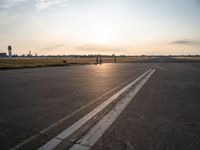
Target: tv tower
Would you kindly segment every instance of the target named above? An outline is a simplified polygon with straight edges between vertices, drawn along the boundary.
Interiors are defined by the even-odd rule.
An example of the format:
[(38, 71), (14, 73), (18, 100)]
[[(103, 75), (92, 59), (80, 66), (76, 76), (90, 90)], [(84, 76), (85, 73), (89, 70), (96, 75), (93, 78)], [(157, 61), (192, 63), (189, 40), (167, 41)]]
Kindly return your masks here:
[(8, 48), (8, 50), (9, 58), (13, 57), (12, 56), (12, 46), (9, 45)]

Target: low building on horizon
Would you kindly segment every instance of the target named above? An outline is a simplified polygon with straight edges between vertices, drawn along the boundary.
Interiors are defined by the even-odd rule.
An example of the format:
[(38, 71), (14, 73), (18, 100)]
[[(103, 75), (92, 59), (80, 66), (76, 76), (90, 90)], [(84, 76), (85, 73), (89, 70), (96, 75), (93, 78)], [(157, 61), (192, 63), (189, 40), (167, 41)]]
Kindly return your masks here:
[(7, 57), (7, 53), (0, 53), (0, 58), (4, 58)]

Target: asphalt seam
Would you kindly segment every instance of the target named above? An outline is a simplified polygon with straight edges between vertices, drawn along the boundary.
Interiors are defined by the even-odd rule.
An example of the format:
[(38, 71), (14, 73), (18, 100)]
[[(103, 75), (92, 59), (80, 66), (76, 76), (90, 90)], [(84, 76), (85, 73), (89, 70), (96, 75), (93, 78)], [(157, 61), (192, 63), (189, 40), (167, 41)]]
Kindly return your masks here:
[[(142, 80), (137, 83), (135, 88), (128, 93), (123, 99), (119, 101), (113, 109), (107, 114), (102, 117), (95, 125), (91, 127), (89, 131), (78, 140), (78, 144), (75, 144), (70, 147), (70, 150), (73, 150), (82, 149), (82, 144), (87, 145), (91, 147), (99, 140), (104, 133), (113, 123), (123, 111), (128, 105), (132, 100), (145, 84), (155, 71), (155, 69), (153, 69), (146, 75), (142, 78)], [(91, 148), (87, 149), (89, 150)]]
[[(14, 126), (17, 130), (18, 129), (31, 132), (35, 134), (36, 135), (33, 135), (27, 139), (18, 144), (10, 149), (11, 150), (16, 150), (20, 148), (24, 145), (30, 142), (39, 136), (43, 136), (50, 137), (44, 133), (55, 127), (66, 120), (73, 116), (79, 112), (85, 109), (105, 96), (111, 93), (121, 87), (122, 87), (131, 81), (140, 74), (143, 74), (147, 69), (146, 67), (142, 73), (139, 73), (135, 75), (130, 79), (129, 79), (107, 92), (95, 99), (91, 102), (89, 103), (77, 110), (65, 117), (61, 119), (55, 123), (54, 123), (48, 127), (39, 132), (37, 131), (26, 129)], [(57, 139), (61, 140), (61, 139), (56, 137), (55, 139)], [(72, 141), (67, 141), (70, 142)]]
[[(137, 78), (126, 86), (116, 93), (109, 98), (101, 104), (95, 108), (79, 120), (64, 130), (56, 136), (57, 137), (61, 137), (59, 138), (65, 139), (72, 135), (73, 133), (79, 129), (85, 124), (93, 117), (97, 114), (99, 113), (107, 106), (125, 92), (129, 89), (139, 81), (142, 79), (152, 71), (152, 69), (149, 69), (149, 70), (142, 74)], [(49, 141), (38, 149), (41, 149), (39, 150), (52, 149), (54, 148), (61, 143), (61, 141), (56, 139), (55, 137), (54, 138)]]

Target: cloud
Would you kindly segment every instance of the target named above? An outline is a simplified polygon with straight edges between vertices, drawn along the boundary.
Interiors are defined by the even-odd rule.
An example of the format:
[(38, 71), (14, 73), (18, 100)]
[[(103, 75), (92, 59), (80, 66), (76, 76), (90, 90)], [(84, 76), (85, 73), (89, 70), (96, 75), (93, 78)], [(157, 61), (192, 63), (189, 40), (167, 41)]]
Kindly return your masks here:
[(103, 54), (108, 53), (119, 53), (119, 52), (123, 53), (127, 50), (126, 49), (125, 47), (113, 47), (101, 45), (95, 44), (81, 44), (83, 45), (76, 46), (75, 49), (80, 51), (84, 51), (90, 53), (105, 53)]
[(57, 50), (64, 49), (68, 46), (65, 44), (54, 44), (56, 45), (52, 45), (47, 47), (42, 48), (42, 50)]
[(83, 44), (77, 47), (78, 51), (79, 50), (94, 51), (93, 50), (101, 51), (108, 50), (109, 49), (110, 51), (110, 48), (105, 46), (94, 44)]
[(62, 4), (62, 3), (66, 1), (67, 0), (36, 0), (36, 4), (35, 5), (38, 10), (44, 10), (50, 8), (54, 5)]
[(200, 41), (186, 40), (177, 40), (172, 42), (169, 44), (173, 44), (186, 45), (200, 45)]
[(26, 0), (0, 0), (0, 8), (9, 8), (14, 6), (22, 2), (28, 1)]
[[(39, 10), (43, 10), (51, 8), (52, 6), (60, 4), (61, 6), (61, 4), (64, 5), (62, 6), (67, 5), (63, 3), (67, 1), (68, 0), (33, 0), (35, 3), (35, 7)], [(19, 4), (23, 2), (29, 1), (27, 0), (0, 0), (0, 8), (10, 8)]]

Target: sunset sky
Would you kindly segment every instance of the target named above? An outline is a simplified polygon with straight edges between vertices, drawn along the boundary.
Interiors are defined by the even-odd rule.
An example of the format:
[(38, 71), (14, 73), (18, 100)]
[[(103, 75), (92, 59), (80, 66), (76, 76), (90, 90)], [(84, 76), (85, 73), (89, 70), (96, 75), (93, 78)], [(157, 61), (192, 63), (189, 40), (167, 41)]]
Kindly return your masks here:
[(14, 53), (21, 54), (27, 54), (30, 49), (34, 53), (48, 55), (61, 54), (114, 54), (137, 55), (144, 54), (148, 55), (155, 54), (200, 54), (200, 0), (0, 0), (0, 52), (7, 52), (7, 46), (12, 45)]

